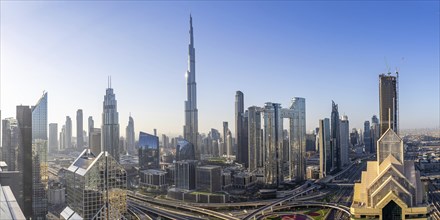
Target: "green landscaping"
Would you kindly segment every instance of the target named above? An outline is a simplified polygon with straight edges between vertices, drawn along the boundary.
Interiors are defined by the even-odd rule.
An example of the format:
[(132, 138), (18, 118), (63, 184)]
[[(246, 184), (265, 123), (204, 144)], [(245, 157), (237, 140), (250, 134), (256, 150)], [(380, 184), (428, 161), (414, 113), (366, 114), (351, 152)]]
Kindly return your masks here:
[(315, 220), (324, 220), (330, 210), (331, 209), (317, 209), (317, 210), (306, 212), (305, 214), (311, 217)]

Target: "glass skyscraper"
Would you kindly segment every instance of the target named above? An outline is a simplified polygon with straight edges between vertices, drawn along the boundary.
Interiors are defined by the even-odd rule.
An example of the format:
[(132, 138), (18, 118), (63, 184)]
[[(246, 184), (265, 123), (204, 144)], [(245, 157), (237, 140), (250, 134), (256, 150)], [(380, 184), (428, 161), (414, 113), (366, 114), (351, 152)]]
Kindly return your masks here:
[(33, 219), (45, 219), (47, 212), (47, 200), (46, 191), (48, 180), (48, 165), (47, 161), (48, 135), (48, 98), (46, 91), (34, 107), (32, 106), (32, 155), (32, 199)]
[(73, 215), (72, 211), (84, 219), (120, 219), (127, 214), (126, 190), (127, 186), (127, 175), (125, 169), (107, 152), (102, 152), (96, 157), (89, 149), (85, 149), (77, 159), (72, 164), (67, 170), (65, 175), (66, 179), (67, 206), (60, 215), (66, 214)]
[(139, 135), (139, 154), (138, 152), (139, 160), (139, 165), (141, 169), (159, 169), (160, 167), (159, 163), (160, 163), (159, 141), (158, 137), (144, 132), (140, 132)]
[(102, 120), (101, 139), (102, 137), (101, 146), (102, 144), (101, 150), (109, 152), (119, 163), (119, 137), (120, 139), (119, 132), (119, 123), (117, 107), (117, 101), (114, 93), (111, 87), (111, 82), (109, 78), (109, 85), (106, 90), (106, 94), (104, 97), (103, 107)]
[(306, 179), (306, 162), (305, 158), (306, 148), (306, 119), (305, 98), (295, 97), (292, 101), (290, 108), (292, 112), (292, 116), (290, 119), (290, 163), (289, 161), (290, 169), (290, 179), (295, 178), (300, 181)]

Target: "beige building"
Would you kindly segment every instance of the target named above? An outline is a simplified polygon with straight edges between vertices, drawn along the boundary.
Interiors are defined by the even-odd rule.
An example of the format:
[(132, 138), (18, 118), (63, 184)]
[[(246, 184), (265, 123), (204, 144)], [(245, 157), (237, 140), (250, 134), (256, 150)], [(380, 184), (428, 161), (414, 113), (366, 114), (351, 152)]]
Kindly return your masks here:
[(386, 220), (403, 219), (428, 219), (428, 213), (429, 211), (423, 186), (420, 177), (420, 173), (415, 168), (413, 161), (404, 161), (403, 146), (403, 141), (390, 127), (377, 142), (377, 161), (369, 161), (367, 164), (367, 170), (362, 172), (361, 182), (354, 185), (354, 196), (352, 205), (350, 209), (352, 215), (352, 219), (382, 219)]

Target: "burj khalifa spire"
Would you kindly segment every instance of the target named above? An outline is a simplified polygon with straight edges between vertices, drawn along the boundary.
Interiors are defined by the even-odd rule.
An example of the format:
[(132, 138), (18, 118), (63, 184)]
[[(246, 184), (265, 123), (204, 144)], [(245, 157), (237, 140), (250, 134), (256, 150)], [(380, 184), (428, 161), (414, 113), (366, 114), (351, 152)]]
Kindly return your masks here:
[(188, 47), (188, 69), (185, 75), (187, 82), (187, 99), (185, 102), (185, 117), (184, 134), (184, 138), (192, 144), (193, 144), (195, 152), (195, 158), (200, 160), (200, 150), (197, 142), (198, 138), (198, 121), (197, 98), (196, 88), (195, 71), (195, 53), (193, 31), (192, 22), (192, 18), (190, 14), (190, 28), (189, 32), (190, 36), (190, 41)]

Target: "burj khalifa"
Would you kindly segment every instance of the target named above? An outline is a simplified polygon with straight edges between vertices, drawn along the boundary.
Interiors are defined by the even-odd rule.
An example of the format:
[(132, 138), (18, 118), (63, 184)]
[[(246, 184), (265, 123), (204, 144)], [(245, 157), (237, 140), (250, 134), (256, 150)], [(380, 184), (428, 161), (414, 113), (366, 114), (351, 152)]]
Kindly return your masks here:
[(193, 31), (192, 22), (192, 18), (190, 14), (190, 32), (189, 30), (190, 37), (190, 41), (188, 47), (188, 69), (185, 75), (187, 82), (187, 99), (185, 102), (185, 117), (184, 134), (184, 138), (192, 144), (193, 144), (195, 152), (195, 158), (200, 160), (200, 150), (197, 142), (198, 136), (198, 121), (197, 98), (196, 86), (195, 73), (195, 53)]

